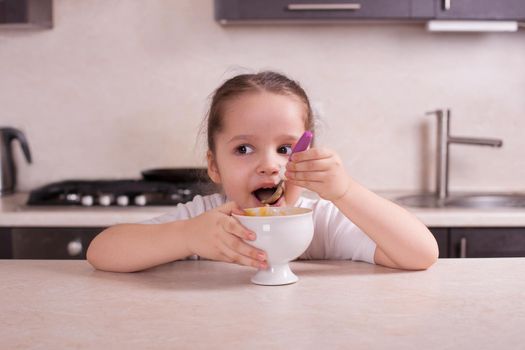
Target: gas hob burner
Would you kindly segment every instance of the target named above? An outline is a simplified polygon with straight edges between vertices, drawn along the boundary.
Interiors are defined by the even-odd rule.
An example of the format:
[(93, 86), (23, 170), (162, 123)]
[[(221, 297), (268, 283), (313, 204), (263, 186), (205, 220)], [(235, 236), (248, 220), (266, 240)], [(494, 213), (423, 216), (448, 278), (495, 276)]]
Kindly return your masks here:
[(197, 194), (204, 195), (216, 192), (213, 184), (209, 182), (186, 182), (182, 183), (147, 181), (142, 180), (69, 180), (49, 184), (31, 191), (27, 204), (31, 206), (78, 206), (89, 207), (96, 206), (105, 207), (118, 206), (122, 207), (133, 206), (168, 206), (189, 201)]

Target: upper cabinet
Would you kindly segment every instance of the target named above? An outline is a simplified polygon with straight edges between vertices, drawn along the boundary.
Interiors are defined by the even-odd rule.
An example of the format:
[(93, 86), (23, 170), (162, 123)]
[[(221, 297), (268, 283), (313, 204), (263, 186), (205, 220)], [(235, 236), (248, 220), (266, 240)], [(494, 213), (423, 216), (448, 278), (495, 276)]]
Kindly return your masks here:
[(231, 23), (284, 22), (312, 22), (335, 21), (368, 20), (382, 21), (411, 20), (506, 20), (525, 21), (525, 0), (358, 0), (354, 1), (334, 0), (215, 0), (215, 19), (223, 24)]
[(525, 20), (525, 0), (438, 0), (435, 4), (435, 18), (440, 19), (456, 19), (461, 20), (465, 19), (472, 20)]
[(278, 21), (299, 22), (310, 21), (366, 20), (395, 20), (418, 19), (429, 19), (433, 17), (435, 8), (432, 0), (361, 0), (355, 1), (333, 0), (329, 1), (321, 0), (215, 0), (215, 19), (223, 24), (231, 22), (259, 22)]
[(52, 15), (52, 0), (0, 0), (0, 27), (29, 28), (50, 28), (53, 26)]

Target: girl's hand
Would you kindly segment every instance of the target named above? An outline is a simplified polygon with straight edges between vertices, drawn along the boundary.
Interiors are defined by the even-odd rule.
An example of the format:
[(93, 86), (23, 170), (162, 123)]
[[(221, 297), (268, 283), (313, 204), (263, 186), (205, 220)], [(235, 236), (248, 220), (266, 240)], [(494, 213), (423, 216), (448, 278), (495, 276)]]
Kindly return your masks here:
[(229, 262), (263, 269), (267, 268), (265, 252), (253, 247), (242, 240), (253, 240), (256, 238), (255, 233), (247, 229), (238, 222), (231, 214), (234, 213), (243, 214), (242, 210), (232, 201), (212, 210), (204, 213), (188, 221), (189, 225), (186, 236), (187, 247), (190, 252), (204, 258), (213, 260)]
[(344, 168), (344, 166), (338, 155), (334, 152), (325, 148), (312, 148), (302, 152), (294, 153), (290, 162), (288, 162), (285, 175), (289, 183), (306, 188), (319, 194), (321, 198), (334, 202), (342, 197), (347, 192), (350, 185), (350, 179)]

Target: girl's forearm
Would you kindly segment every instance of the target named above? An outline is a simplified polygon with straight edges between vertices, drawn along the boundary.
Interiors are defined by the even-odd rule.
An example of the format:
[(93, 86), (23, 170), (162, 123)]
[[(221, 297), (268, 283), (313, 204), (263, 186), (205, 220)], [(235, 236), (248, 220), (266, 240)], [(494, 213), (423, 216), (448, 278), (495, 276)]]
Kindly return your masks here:
[(192, 254), (187, 250), (185, 236), (188, 220), (159, 224), (121, 224), (110, 227), (97, 235), (90, 245), (87, 252), (87, 259), (91, 265), (100, 270), (119, 272), (131, 272), (143, 270), (161, 264), (185, 258)]
[(398, 268), (409, 269), (426, 269), (436, 261), (438, 254), (438, 247), (435, 239), (426, 226), (413, 215), (403, 208), (373, 193), (351, 179), (351, 183), (347, 192), (340, 198), (334, 202), (341, 212), (366, 233), (370, 238), (376, 242), (377, 246)]

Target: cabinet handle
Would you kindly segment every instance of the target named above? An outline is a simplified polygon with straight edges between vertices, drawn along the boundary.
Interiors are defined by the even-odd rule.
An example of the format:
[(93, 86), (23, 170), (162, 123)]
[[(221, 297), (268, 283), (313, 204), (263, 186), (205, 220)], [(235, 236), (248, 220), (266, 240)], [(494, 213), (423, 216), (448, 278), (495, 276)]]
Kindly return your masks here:
[(460, 240), (460, 258), (467, 258), (467, 239), (466, 237), (462, 237)]
[(297, 3), (293, 4), (288, 4), (287, 9), (291, 11), (308, 11), (312, 10), (316, 11), (331, 10), (339, 11), (340, 10), (348, 10), (353, 11), (361, 9), (361, 4), (357, 3), (325, 3), (327, 4), (321, 3)]
[(73, 240), (68, 243), (67, 248), (68, 254), (71, 256), (77, 256), (81, 253), (82, 253), (83, 248), (82, 243), (79, 238), (75, 240)]
[(443, 10), (446, 11), (450, 10), (451, 8), (451, 0), (443, 0)]

